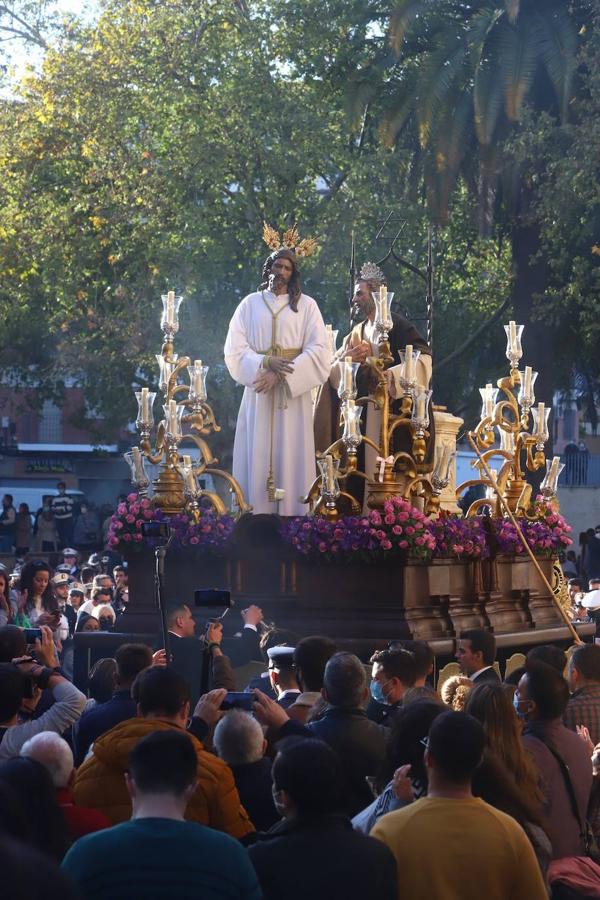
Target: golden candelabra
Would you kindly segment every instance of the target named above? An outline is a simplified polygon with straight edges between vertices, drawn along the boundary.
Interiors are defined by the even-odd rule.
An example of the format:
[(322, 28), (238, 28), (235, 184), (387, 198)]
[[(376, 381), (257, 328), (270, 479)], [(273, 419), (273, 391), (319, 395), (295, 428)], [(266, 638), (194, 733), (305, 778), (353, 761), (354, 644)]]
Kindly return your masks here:
[[(376, 311), (375, 318), (379, 355), (365, 360), (373, 377), (374, 387), (368, 396), (356, 399), (356, 375), (359, 365), (349, 357), (339, 361), (340, 383), (338, 390), (341, 406), (342, 436), (317, 457), (321, 473), (304, 499), (313, 513), (335, 520), (342, 514), (358, 514), (362, 509), (348, 489), (348, 480), (352, 477), (362, 478), (366, 483), (367, 507), (380, 510), (390, 496), (400, 496), (413, 502), (421, 502), (427, 515), (434, 515), (439, 509), (440, 495), (449, 482), (449, 474), (454, 455), (445, 447), (434, 465), (425, 461), (430, 438), (429, 421), (429, 403), (432, 392), (416, 382), (416, 371), (420, 352), (409, 345), (402, 351), (398, 379), (402, 393), (399, 412), (393, 413), (390, 406), (389, 368), (394, 361), (390, 350), (389, 333), (393, 325), (388, 309), (394, 296), (383, 286), (381, 290), (373, 293)], [(379, 444), (360, 432), (361, 410), (370, 404), (381, 413)], [(369, 446), (377, 453), (376, 470), (372, 473), (361, 472), (357, 466), (358, 449), (361, 443)], [(394, 433), (403, 428), (411, 435), (411, 450), (392, 451)]]
[[(457, 498), (467, 488), (474, 485), (483, 485), (486, 489), (486, 497), (473, 502), (466, 515), (474, 515), (483, 507), (490, 507), (494, 516), (503, 516), (509, 510), (531, 519), (537, 518), (537, 512), (531, 501), (532, 487), (525, 479), (525, 473), (538, 471), (546, 465), (546, 475), (541, 485), (541, 493), (546, 501), (552, 501), (557, 507), (556, 494), (558, 478), (563, 467), (557, 455), (548, 464), (543, 447), (549, 438), (548, 423), (550, 408), (540, 401), (535, 408), (534, 386), (538, 374), (528, 365), (521, 372), (518, 367), (522, 354), (522, 341), (523, 326), (512, 321), (504, 326), (507, 337), (506, 355), (510, 365), (509, 374), (498, 380), (496, 389), (491, 383), (480, 389), (482, 404), (480, 422), (467, 437), (478, 457), (472, 464), (478, 471), (478, 477), (463, 482), (456, 490)], [(495, 458), (502, 462), (499, 471), (491, 468), (490, 461)], [(502, 399), (497, 399), (501, 391)]]
[[(145, 468), (144, 460), (161, 467), (153, 485), (152, 503), (170, 515), (185, 511), (197, 521), (200, 517), (200, 505), (206, 500), (218, 515), (222, 515), (228, 510), (218, 493), (200, 487), (197, 479), (205, 474), (225, 481), (234, 496), (239, 513), (250, 510), (239, 484), (230, 473), (215, 467), (218, 461), (213, 455), (205, 437), (220, 430), (213, 411), (207, 399), (206, 380), (208, 369), (200, 360), (191, 361), (189, 357), (179, 357), (174, 352), (174, 338), (179, 330), (179, 309), (183, 299), (171, 291), (162, 296), (163, 308), (161, 319), (163, 342), (161, 353), (156, 356), (160, 374), (160, 389), (164, 395), (163, 417), (158, 423), (154, 448), (151, 439), (154, 422), (153, 409), (156, 393), (144, 388), (134, 393), (139, 404), (136, 423), (141, 439), (139, 444), (124, 455), (131, 469), (132, 481), (142, 495), (148, 495), (150, 480)], [(193, 444), (199, 450), (199, 462), (192, 462), (191, 456), (180, 454), (180, 447), (185, 444)], [(189, 384), (178, 384), (178, 378), (185, 368), (188, 372)]]

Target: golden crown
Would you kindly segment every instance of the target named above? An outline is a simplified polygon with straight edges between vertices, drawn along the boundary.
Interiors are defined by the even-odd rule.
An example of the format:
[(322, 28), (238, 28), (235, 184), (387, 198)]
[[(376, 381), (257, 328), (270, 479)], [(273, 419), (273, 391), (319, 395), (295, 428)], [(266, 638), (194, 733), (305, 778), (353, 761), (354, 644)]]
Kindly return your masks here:
[(295, 252), (298, 257), (307, 257), (313, 254), (318, 248), (318, 243), (317, 239), (311, 237), (300, 240), (300, 235), (296, 226), (286, 230), (281, 238), (276, 230), (265, 222), (263, 224), (263, 240), (271, 250), (276, 251), (282, 249), (287, 249)]

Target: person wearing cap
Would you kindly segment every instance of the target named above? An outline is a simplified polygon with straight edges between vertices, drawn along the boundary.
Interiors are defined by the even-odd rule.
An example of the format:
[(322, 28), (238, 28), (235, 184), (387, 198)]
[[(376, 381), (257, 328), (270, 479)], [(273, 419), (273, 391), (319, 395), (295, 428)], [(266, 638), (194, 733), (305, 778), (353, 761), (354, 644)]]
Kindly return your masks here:
[(84, 585), (78, 582), (74, 582), (69, 585), (68, 602), (75, 612), (77, 613), (85, 598), (85, 589)]
[(61, 623), (59, 629), (59, 633), (61, 640), (65, 640), (74, 633), (76, 621), (76, 612), (68, 603), (69, 587), (70, 577), (67, 573), (61, 572), (56, 572), (52, 578), (51, 583), (54, 597), (57, 602), (61, 618)]
[(67, 546), (62, 552), (63, 556), (64, 565), (68, 566), (70, 574), (74, 577), (78, 577), (79, 573), (78, 565), (78, 553), (76, 549)]
[(594, 617), (600, 610), (600, 588), (595, 588), (582, 595), (576, 604), (586, 611), (589, 616)]
[(285, 710), (293, 704), (301, 693), (296, 676), (294, 661), (295, 648), (283, 645), (271, 647), (267, 650), (269, 679), (276, 695), (278, 704)]

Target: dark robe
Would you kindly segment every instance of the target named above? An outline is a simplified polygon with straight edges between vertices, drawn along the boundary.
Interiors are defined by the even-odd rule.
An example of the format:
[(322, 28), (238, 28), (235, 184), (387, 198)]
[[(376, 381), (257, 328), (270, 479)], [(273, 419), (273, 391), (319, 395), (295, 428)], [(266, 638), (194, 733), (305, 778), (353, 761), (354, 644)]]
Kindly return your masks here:
[[(337, 393), (328, 380), (320, 389), (315, 408), (314, 419), (315, 444), (316, 452), (321, 453), (343, 434), (340, 422), (340, 403)], [(404, 316), (391, 312), (393, 326), (389, 334), (390, 351), (393, 358), (392, 367), (401, 364), (400, 351), (411, 345), (425, 355), (431, 356), (431, 352), (426, 342), (414, 326)], [(373, 376), (369, 366), (361, 365), (356, 373), (357, 397), (368, 396), (370, 392), (369, 383)], [(397, 428), (393, 436), (391, 452), (410, 451), (413, 442), (407, 439), (408, 431), (403, 428)], [(433, 411), (430, 403), (429, 411), (430, 421), (429, 428), (430, 434), (425, 461), (429, 463), (433, 462), (435, 449), (435, 437)], [(361, 504), (363, 499), (364, 481), (360, 478), (354, 478), (349, 480), (347, 488)], [(366, 319), (354, 328), (351, 333), (345, 336), (342, 346), (346, 346), (353, 337), (355, 344), (364, 338), (364, 330), (367, 323)], [(358, 449), (358, 469), (364, 472), (365, 460), (364, 443)], [(361, 431), (366, 434), (367, 407), (364, 406), (361, 417)], [(392, 401), (390, 407), (392, 414), (400, 411), (400, 401)]]

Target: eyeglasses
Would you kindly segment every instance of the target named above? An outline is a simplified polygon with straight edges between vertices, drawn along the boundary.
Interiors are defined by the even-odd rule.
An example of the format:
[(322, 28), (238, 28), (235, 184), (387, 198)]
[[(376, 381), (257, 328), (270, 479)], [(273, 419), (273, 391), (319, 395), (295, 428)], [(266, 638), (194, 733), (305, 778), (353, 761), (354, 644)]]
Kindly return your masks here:
[(420, 740), (420, 744), (426, 749), (428, 749), (429, 745), (429, 737), (427, 736), (421, 739)]

